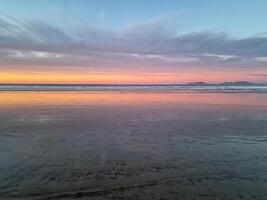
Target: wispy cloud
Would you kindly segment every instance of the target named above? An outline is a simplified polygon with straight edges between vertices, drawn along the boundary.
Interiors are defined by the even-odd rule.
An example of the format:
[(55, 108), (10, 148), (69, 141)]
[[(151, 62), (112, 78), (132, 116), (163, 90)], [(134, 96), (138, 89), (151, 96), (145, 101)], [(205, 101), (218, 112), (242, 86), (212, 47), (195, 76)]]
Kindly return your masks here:
[(263, 73), (259, 74), (249, 74), (250, 76), (263, 77), (267, 77), (267, 73)]
[(247, 38), (234, 38), (223, 32), (207, 32), (179, 33), (177, 23), (173, 23), (172, 19), (167, 17), (161, 17), (151, 21), (132, 25), (120, 30), (109, 30), (104, 28), (88, 27), (82, 27), (74, 33), (70, 33), (64, 30), (41, 21), (37, 20), (28, 21), (15, 19), (7, 16), (0, 17), (0, 64), (37, 64), (41, 60), (41, 64), (54, 65), (68, 65), (89, 67), (97, 65), (106, 65), (112, 63), (113, 65), (122, 65), (127, 63), (127, 66), (138, 65), (145, 65), (183, 67), (188, 65), (211, 66), (250, 67), (266, 67), (267, 63), (267, 39), (266, 35), (258, 35)]

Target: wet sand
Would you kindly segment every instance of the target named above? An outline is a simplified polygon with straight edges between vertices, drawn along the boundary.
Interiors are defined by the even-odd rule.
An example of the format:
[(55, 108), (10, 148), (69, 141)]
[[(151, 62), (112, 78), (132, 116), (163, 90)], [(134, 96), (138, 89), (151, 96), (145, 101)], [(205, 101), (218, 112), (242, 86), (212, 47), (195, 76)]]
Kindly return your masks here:
[(267, 199), (267, 93), (236, 93), (158, 92), (124, 91), (72, 92), (16, 92), (0, 92), (0, 199), (7, 200), (12, 199), (27, 200), (38, 199), (42, 200), (55, 199), (121, 199), (146, 200), (181, 199), (185, 200), (218, 199), (232, 200), (237, 199)]

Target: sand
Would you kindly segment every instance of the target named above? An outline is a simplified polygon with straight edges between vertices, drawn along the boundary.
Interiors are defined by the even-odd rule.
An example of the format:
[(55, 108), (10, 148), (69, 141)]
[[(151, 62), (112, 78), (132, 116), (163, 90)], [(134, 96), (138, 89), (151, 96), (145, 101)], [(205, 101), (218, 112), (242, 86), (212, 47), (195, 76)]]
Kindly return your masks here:
[[(0, 199), (24, 200), (39, 199), (132, 199), (137, 200), (162, 199), (206, 199), (267, 199), (267, 94), (178, 93), (128, 92), (61, 92), (1, 92), (0, 97), (0, 162)], [(22, 101), (8, 101), (11, 97)]]

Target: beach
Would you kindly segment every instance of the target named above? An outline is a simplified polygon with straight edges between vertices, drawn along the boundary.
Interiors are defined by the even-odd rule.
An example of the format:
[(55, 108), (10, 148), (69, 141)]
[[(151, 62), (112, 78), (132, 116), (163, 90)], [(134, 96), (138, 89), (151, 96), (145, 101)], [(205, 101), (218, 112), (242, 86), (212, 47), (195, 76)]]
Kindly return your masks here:
[(0, 199), (11, 200), (88, 199), (102, 200), (107, 199), (159, 200), (176, 199), (190, 200), (213, 199), (225, 200), (246, 199), (256, 199), (263, 200), (267, 199), (267, 92), (233, 92), (156, 90), (136, 91), (109, 91), (0, 91)]

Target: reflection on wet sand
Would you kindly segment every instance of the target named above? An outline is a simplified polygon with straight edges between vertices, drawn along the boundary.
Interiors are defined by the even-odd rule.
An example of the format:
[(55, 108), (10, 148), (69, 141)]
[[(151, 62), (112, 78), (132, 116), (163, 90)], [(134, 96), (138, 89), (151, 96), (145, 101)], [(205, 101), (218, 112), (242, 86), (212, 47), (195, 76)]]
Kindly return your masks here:
[(267, 199), (267, 173), (267, 94), (247, 93), (198, 93), (154, 92), (69, 92), (0, 92), (0, 195), (1, 199), (135, 199), (259, 199)]

